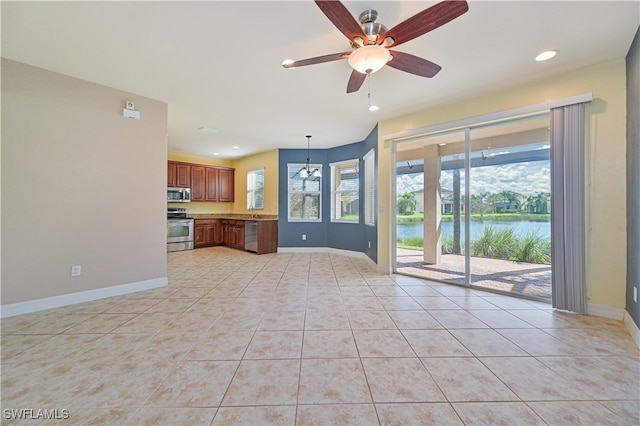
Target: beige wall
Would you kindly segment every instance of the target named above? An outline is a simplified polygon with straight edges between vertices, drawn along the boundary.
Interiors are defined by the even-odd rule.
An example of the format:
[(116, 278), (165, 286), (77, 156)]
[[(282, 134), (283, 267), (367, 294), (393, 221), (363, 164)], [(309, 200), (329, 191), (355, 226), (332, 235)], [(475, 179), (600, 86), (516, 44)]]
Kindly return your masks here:
[(174, 153), (168, 153), (168, 160), (224, 167), (231, 167), (235, 169), (235, 190), (233, 203), (223, 202), (202, 202), (180, 203), (169, 203), (170, 207), (185, 207), (188, 213), (203, 214), (231, 213), (238, 214), (249, 214), (246, 203), (247, 192), (247, 171), (260, 168), (265, 168), (265, 210), (256, 211), (257, 214), (277, 215), (278, 211), (278, 149), (269, 151), (234, 160), (227, 160)]
[[(1, 301), (3, 305), (166, 277), (166, 212), (167, 104), (7, 60), (2, 59), (2, 155), (1, 160), (2, 222), (1, 226), (2, 262)], [(125, 119), (122, 115), (125, 100), (133, 100), (142, 120)], [(82, 265), (81, 277), (70, 277), (71, 265)]]
[(379, 123), (379, 167), (378, 260), (380, 269), (386, 270), (391, 266), (390, 228), (393, 222), (391, 195), (391, 145), (383, 141), (386, 135), (466, 118), (533, 105), (589, 92), (593, 93), (594, 100), (591, 104), (590, 131), (587, 150), (589, 154), (587, 200), (587, 290), (590, 303), (618, 308), (625, 308), (626, 247), (625, 188), (626, 146), (625, 125), (626, 121), (625, 66), (624, 58), (616, 61), (591, 67), (545, 79), (526, 85), (447, 105), (418, 112)]

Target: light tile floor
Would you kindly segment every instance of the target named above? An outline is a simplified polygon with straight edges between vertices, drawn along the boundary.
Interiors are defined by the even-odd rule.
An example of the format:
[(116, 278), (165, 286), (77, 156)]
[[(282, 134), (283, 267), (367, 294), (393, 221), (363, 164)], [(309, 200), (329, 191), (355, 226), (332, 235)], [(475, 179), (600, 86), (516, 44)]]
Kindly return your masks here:
[(539, 424), (628, 425), (640, 423), (640, 352), (621, 322), (595, 317), (555, 312), (548, 305), (406, 277), (379, 275), (367, 261), (338, 255), (320, 254), (279, 254), (259, 256), (225, 248), (213, 248), (168, 254), (169, 287), (161, 288), (2, 320), (2, 424), (40, 424), (40, 420), (11, 420), (11, 410), (31, 409), (30, 417), (36, 417), (39, 409), (58, 410), (58, 424), (160, 425), (259, 424), (404, 424)]

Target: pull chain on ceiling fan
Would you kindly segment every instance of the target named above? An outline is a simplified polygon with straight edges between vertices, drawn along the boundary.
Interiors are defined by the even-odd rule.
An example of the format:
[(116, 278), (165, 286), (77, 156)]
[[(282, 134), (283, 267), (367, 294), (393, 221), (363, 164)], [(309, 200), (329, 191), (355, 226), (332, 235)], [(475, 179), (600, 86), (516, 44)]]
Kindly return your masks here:
[(369, 74), (367, 75), (368, 85), (368, 91), (367, 95), (368, 105), (368, 110), (373, 112), (379, 110), (379, 107), (376, 105), (371, 103), (371, 75)]
[(349, 39), (353, 50), (296, 61), (286, 60), (282, 64), (285, 69), (333, 61), (347, 58), (349, 64), (353, 69), (347, 85), (347, 94), (358, 91), (368, 75), (374, 73), (386, 65), (402, 71), (429, 78), (434, 76), (442, 69), (439, 65), (422, 58), (410, 54), (389, 49), (427, 33), (447, 23), (468, 11), (468, 3), (463, 0), (447, 0), (430, 7), (407, 19), (389, 30), (383, 25), (376, 22), (378, 14), (375, 10), (367, 10), (360, 14), (358, 23), (339, 0), (314, 0), (326, 17)]

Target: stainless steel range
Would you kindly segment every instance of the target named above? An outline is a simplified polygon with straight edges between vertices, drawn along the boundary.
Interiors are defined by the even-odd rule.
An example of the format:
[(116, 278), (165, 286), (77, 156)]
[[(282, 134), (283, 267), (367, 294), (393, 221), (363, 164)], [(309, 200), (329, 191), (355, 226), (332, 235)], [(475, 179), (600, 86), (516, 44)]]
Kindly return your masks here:
[(194, 219), (187, 219), (186, 209), (182, 208), (168, 208), (167, 215), (167, 252), (190, 250), (194, 248)]

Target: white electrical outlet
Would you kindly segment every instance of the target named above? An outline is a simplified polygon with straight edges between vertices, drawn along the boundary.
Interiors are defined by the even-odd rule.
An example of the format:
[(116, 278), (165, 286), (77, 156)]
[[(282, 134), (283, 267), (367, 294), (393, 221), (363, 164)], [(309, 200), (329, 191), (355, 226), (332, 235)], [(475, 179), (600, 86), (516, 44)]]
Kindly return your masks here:
[(76, 277), (81, 275), (81, 265), (75, 265), (71, 267), (71, 275), (72, 277)]
[(302, 234), (302, 240), (305, 241), (306, 239), (306, 234)]
[(634, 302), (638, 303), (637, 302), (637, 288), (638, 287), (634, 286), (633, 291), (633, 296)]

